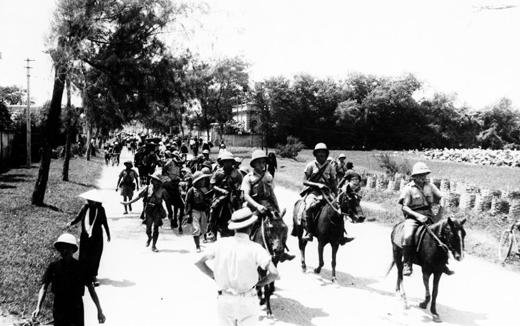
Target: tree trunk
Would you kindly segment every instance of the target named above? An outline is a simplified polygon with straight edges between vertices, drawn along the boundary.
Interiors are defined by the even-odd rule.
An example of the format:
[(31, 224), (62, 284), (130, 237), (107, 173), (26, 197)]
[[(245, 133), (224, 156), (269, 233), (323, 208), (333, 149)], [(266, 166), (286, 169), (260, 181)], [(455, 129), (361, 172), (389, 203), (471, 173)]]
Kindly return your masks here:
[(69, 181), (69, 170), (71, 154), (71, 150), (72, 140), (74, 136), (77, 123), (76, 119), (73, 124), (70, 121), (66, 131), (66, 137), (65, 154), (63, 166), (62, 176), (62, 180), (65, 181)]
[(91, 151), (91, 140), (92, 128), (90, 124), (87, 119), (87, 126), (88, 124), (87, 131), (87, 141), (86, 139), (87, 144), (87, 148), (86, 157), (87, 161), (90, 161)]
[(54, 145), (55, 137), (60, 124), (61, 104), (63, 93), (65, 86), (65, 80), (67, 73), (67, 66), (63, 63), (58, 63), (56, 70), (53, 89), (53, 93), (47, 120), (46, 131), (44, 137), (43, 151), (38, 176), (34, 188), (32, 196), (32, 204), (42, 206), (44, 205), (44, 200), (50, 167), (51, 162), (52, 146)]
[[(67, 122), (66, 135), (65, 152), (63, 165), (62, 172), (62, 181), (69, 181), (69, 170), (71, 154), (71, 139), (73, 135), (73, 131), (72, 120), (74, 119), (73, 115), (71, 105), (71, 87), (70, 80), (68, 77), (66, 81), (67, 99)], [(74, 126), (75, 128), (75, 123)]]

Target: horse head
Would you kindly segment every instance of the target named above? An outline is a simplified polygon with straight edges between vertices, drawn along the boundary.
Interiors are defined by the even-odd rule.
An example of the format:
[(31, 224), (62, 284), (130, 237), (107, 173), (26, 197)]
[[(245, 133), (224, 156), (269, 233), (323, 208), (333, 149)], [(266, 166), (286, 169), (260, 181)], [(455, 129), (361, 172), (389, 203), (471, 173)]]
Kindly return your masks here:
[(350, 195), (342, 191), (339, 196), (338, 203), (339, 201), (341, 211), (352, 219), (353, 222), (358, 223), (362, 223), (366, 218), (362, 209), (360, 205), (360, 201), (357, 195)]
[(455, 219), (447, 218), (442, 229), (442, 237), (446, 244), (448, 248), (452, 253), (454, 258), (458, 261), (461, 261), (464, 257), (464, 241), (466, 233), (463, 227), (466, 221), (466, 218), (460, 219)]
[(265, 240), (267, 243), (268, 247), (272, 248), (272, 252), (273, 258), (280, 260), (284, 253), (284, 245), (286, 241), (288, 230), (287, 226), (283, 220), (283, 216), (285, 213), (285, 208), (281, 215), (276, 212), (270, 212), (266, 214), (263, 221), (264, 227)]

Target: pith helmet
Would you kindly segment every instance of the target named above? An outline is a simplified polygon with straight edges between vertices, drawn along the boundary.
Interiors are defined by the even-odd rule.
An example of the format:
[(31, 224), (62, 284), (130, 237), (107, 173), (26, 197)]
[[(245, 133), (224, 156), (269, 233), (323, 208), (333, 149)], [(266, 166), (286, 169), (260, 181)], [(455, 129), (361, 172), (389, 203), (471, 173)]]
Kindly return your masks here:
[(324, 143), (319, 143), (317, 144), (316, 144), (314, 149), (313, 151), (313, 155), (316, 156), (316, 152), (322, 150), (324, 150), (326, 152), (326, 156), (329, 156), (329, 151), (327, 147)]
[(421, 162), (416, 162), (418, 163), (415, 163), (412, 169), (411, 177), (412, 176), (423, 174), (426, 174), (431, 173), (431, 172), (425, 163)]
[(340, 154), (338, 158), (339, 159), (345, 159), (346, 157), (346, 155), (344, 154)]
[(196, 171), (193, 175), (193, 184), (194, 184), (200, 180), (209, 177), (211, 177), (211, 175), (206, 174), (201, 171)]
[(234, 162), (234, 158), (232, 153), (228, 151), (223, 151), (219, 154), (218, 158), (218, 162), (219, 161), (233, 160)]
[(150, 174), (150, 178), (154, 179), (162, 183), (163, 182), (162, 179), (162, 175), (161, 171), (158, 171), (156, 172), (151, 175)]
[(250, 162), (250, 166), (253, 167), (254, 161), (262, 158), (267, 159), (267, 155), (265, 155), (265, 152), (261, 150), (255, 150), (252, 154), (252, 158)]
[(77, 241), (75, 236), (71, 234), (67, 233), (63, 233), (65, 234), (60, 235), (56, 242), (55, 241), (54, 246), (57, 250), (57, 244), (62, 243), (69, 244), (75, 247), (74, 253), (75, 252), (79, 249), (78, 248)]
[(350, 170), (346, 172), (345, 176), (346, 180), (350, 181), (353, 177), (357, 177), (359, 181), (360, 180), (361, 182), (361, 178), (360, 174), (352, 170)]

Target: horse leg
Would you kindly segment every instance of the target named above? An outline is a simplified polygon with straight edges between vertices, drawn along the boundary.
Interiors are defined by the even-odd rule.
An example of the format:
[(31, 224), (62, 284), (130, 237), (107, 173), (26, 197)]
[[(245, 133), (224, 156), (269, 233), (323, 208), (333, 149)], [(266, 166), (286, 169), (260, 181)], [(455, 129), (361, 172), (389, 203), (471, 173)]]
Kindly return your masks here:
[(426, 309), (431, 297), (429, 287), (429, 281), (431, 273), (423, 271), (422, 278), (423, 276), (423, 282), (425, 289), (425, 299), (419, 305), (420, 308), (425, 309)]
[(271, 317), (272, 315), (272, 311), (270, 303), (271, 290), (270, 287), (271, 284), (268, 284), (264, 286), (264, 296), (266, 307), (266, 312), (268, 317)]
[(442, 272), (435, 272), (434, 275), (433, 283), (432, 298), (431, 306), (430, 310), (432, 314), (433, 320), (435, 322), (440, 322), (442, 321), (436, 310), (436, 300), (438, 292), (438, 288), (441, 276), (442, 276)]
[(301, 239), (302, 233), (302, 232), (300, 229), (298, 232), (298, 242), (300, 251), (301, 259), (301, 267), (303, 272), (306, 272), (305, 250), (307, 243), (307, 241)]
[(319, 265), (316, 269), (315, 267), (314, 271), (317, 275), (318, 274), (321, 272), (321, 268), (322, 268), (324, 264), (323, 257), (324, 244), (321, 242), (319, 242), (318, 245), (319, 263)]
[(337, 243), (333, 245), (331, 245), (332, 249), (332, 259), (331, 263), (332, 269), (332, 282), (335, 283), (336, 281), (336, 258), (339, 246), (339, 244)]
[(403, 300), (404, 308), (408, 310), (408, 305), (405, 291), (403, 281), (403, 270), (402, 253), (401, 249), (397, 246), (393, 244), (393, 251), (394, 261), (397, 269), (397, 273), (396, 292), (400, 295), (402, 302)]

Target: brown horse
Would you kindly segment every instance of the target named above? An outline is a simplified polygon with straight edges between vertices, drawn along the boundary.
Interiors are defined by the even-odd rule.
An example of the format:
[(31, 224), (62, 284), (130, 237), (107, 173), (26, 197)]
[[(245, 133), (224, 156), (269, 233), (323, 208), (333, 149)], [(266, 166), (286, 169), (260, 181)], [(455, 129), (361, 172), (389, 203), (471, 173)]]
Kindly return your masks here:
[[(430, 309), (434, 322), (440, 322), (441, 320), (436, 310), (436, 301), (440, 279), (447, 265), (450, 251), (457, 261), (462, 260), (464, 255), (464, 239), (466, 233), (463, 226), (467, 219), (456, 219), (446, 218), (430, 226), (426, 226), (431, 232), (425, 231), (414, 259), (414, 263), (422, 267), (423, 282), (425, 287), (425, 299), (418, 305), (425, 310), (431, 298), (431, 305)], [(402, 238), (402, 229), (404, 221), (394, 226), (391, 237), (393, 252), (393, 261), (388, 271), (389, 273), (394, 264), (397, 266), (398, 274), (396, 287), (396, 291), (400, 294), (407, 308), (406, 294), (402, 285), (403, 281), (403, 273), (402, 250), (401, 246)], [(429, 279), (433, 273), (433, 290), (431, 296), (429, 288)], [(421, 234), (421, 230), (419, 227), (417, 234)], [(420, 240), (420, 235), (415, 237)]]
[[(285, 244), (288, 232), (288, 228), (283, 220), (284, 210), (281, 214), (269, 212), (263, 216), (260, 217), (252, 231), (251, 236), (252, 241), (259, 243), (271, 254), (272, 263), (277, 266), (279, 262), (284, 262)], [(268, 316), (272, 316), (272, 311), (270, 303), (270, 296), (275, 290), (274, 282), (273, 282), (262, 287), (257, 287), (257, 292), (260, 299), (260, 304), (266, 304), (266, 311)], [(258, 268), (259, 278), (263, 278), (266, 274), (266, 271)]]
[[(323, 252), (325, 245), (330, 244), (332, 251), (332, 259), (331, 263), (332, 269), (332, 282), (336, 282), (336, 258), (339, 247), (339, 242), (342, 237), (342, 231), (339, 226), (345, 216), (348, 216), (354, 223), (364, 221), (364, 215), (359, 204), (359, 200), (354, 200), (344, 193), (340, 193), (338, 197), (333, 201), (327, 201), (318, 212), (315, 221), (315, 230), (318, 241), (319, 266), (314, 269), (314, 273), (320, 273), (321, 269), (324, 265)], [(300, 222), (299, 216), (303, 210), (304, 200), (302, 198), (295, 203), (293, 214), (293, 231), (291, 234), (298, 237), (298, 242), (301, 255), (301, 266), (303, 271), (306, 272), (305, 251), (307, 241), (302, 238), (305, 228)]]

